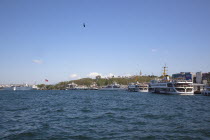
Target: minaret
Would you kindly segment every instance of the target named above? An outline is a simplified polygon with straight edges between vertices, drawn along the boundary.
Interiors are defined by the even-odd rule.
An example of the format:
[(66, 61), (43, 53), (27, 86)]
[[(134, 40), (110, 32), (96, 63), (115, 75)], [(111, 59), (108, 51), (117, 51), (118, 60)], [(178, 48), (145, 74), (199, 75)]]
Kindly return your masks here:
[(140, 77), (142, 77), (142, 73), (140, 69)]

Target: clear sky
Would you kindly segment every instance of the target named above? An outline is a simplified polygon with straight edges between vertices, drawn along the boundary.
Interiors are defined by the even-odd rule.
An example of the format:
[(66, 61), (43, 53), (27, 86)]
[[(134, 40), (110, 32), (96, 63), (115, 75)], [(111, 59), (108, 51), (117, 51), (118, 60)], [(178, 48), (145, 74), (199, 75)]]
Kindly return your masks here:
[[(162, 68), (166, 63), (169, 68), (169, 74), (180, 72), (195, 72), (199, 71), (206, 72), (210, 72), (210, 0), (0, 0), (0, 84), (17, 83), (44, 83), (44, 79), (48, 79), (50, 83), (54, 83), (74, 79), (81, 77), (93, 76), (98, 73), (104, 76), (112, 74), (117, 75), (129, 75), (138, 74), (140, 70), (145, 74), (150, 74), (161, 75)], [(86, 25), (84, 29), (83, 24), (84, 21)]]

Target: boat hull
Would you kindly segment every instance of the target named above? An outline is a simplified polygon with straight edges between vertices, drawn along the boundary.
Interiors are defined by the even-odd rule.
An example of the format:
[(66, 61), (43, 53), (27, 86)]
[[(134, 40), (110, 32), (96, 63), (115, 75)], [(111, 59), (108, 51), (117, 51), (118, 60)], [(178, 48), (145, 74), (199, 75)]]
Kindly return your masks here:
[(153, 93), (164, 94), (180, 95), (194, 95), (194, 89), (190, 87), (189, 88), (185, 88), (181, 89), (184, 91), (179, 91), (175, 89), (177, 88), (173, 87), (151, 87), (150, 89), (149, 87), (149, 92)]
[(168, 92), (164, 91), (154, 90), (152, 91), (150, 90), (151, 93), (164, 94), (178, 95), (194, 95), (194, 94), (193, 90), (192, 92), (177, 92), (179, 91), (174, 92), (170, 92), (166, 91)]
[(125, 91), (127, 89), (121, 88), (102, 88), (97, 90), (104, 91)]
[(144, 90), (136, 89), (128, 89), (128, 91), (133, 92), (144, 92), (142, 93), (150, 92), (148, 90)]
[(194, 93), (189, 92), (191, 93), (179, 92), (152, 92), (158, 94), (162, 94), (175, 95), (194, 95)]

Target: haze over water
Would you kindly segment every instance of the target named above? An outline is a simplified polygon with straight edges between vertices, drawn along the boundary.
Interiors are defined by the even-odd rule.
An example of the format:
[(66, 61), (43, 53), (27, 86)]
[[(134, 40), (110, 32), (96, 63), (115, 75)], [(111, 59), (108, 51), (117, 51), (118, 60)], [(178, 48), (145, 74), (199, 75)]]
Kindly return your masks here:
[(210, 139), (210, 134), (209, 97), (198, 95), (188, 96), (165, 95), (146, 93), (135, 93), (124, 91), (112, 91), (114, 92), (106, 91), (0, 91), (0, 139), (13, 139), (17, 140), (30, 139), (109, 139), (184, 139)]

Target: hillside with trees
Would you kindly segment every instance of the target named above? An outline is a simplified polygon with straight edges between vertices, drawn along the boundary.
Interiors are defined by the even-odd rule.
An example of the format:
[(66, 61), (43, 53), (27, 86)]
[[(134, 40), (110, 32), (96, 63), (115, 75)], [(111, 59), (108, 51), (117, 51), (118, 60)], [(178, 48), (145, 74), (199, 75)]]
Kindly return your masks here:
[(57, 83), (59, 84), (51, 85), (47, 85), (43, 84), (37, 85), (40, 89), (47, 90), (65, 90), (68, 85), (69, 84), (73, 82), (74, 83), (78, 85), (83, 85), (89, 87), (94, 83), (96, 83), (98, 87), (109, 85), (115, 82), (121, 85), (128, 85), (128, 84), (133, 82), (137, 82), (137, 81), (141, 83), (148, 83), (152, 80), (158, 76), (139, 76), (123, 77), (119, 77), (105, 78), (101, 78), (101, 76), (96, 76), (96, 78), (95, 79), (89, 78), (82, 78), (82, 79), (67, 81)]

